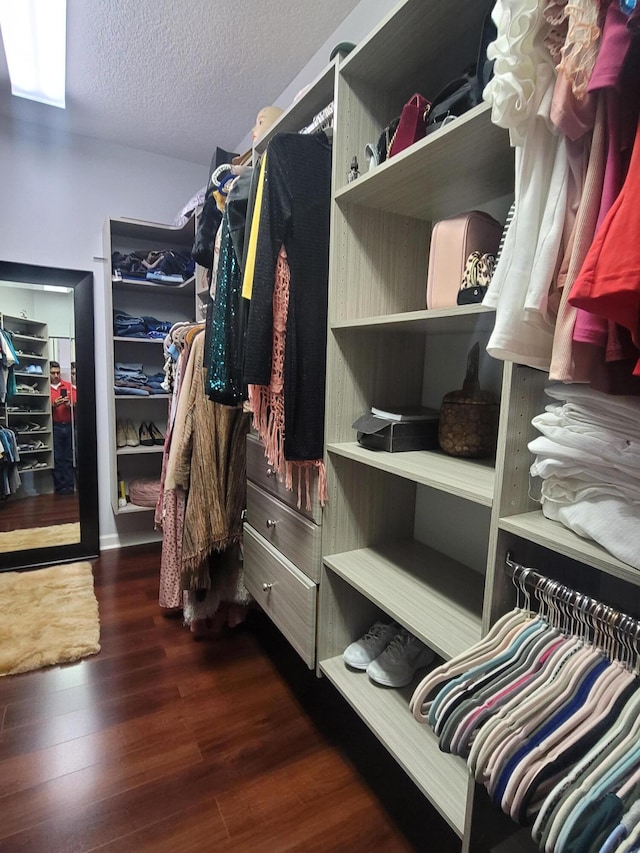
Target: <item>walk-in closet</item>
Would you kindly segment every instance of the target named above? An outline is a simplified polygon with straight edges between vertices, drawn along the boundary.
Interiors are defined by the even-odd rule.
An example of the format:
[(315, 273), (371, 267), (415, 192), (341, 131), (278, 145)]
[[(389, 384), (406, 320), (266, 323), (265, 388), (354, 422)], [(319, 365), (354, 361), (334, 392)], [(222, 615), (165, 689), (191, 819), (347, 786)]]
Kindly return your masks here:
[[(0, 233), (0, 579), (84, 560), (100, 639), (38, 666), (13, 662), (0, 681), (0, 777), (21, 779), (0, 848), (63, 850), (66, 808), (73, 850), (405, 850), (473, 853), (630, 853), (640, 850), (640, 261), (636, 192), (640, 171), (640, 13), (634, 0), (333, 0), (325, 7), (269, 4), (249, 20), (229, 3), (175, 11), (143, 1), (139, 9), (98, 9), (105, 45), (91, 40), (76, 3), (67, 4), (69, 82), (65, 101), (26, 100), (0, 69), (0, 167), (8, 225)], [(51, 768), (47, 751), (64, 748), (47, 715), (90, 738), (90, 719), (111, 721), (110, 747), (101, 724), (96, 766), (114, 749), (107, 782), (88, 779), (87, 809), (67, 786)], [(35, 817), (17, 826), (29, 790)], [(46, 699), (38, 714), (25, 706), (41, 688)], [(0, 815), (15, 794), (0, 782)], [(387, 791), (375, 776), (384, 766), (392, 779)], [(139, 757), (128, 771), (129, 738)], [(167, 803), (164, 817), (143, 804)]]

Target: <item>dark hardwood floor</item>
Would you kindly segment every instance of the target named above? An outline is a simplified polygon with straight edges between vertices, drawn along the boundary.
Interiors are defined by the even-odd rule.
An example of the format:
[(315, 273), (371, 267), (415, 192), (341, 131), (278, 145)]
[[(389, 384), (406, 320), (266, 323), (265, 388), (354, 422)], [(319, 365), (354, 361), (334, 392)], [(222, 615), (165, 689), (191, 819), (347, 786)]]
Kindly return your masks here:
[(11, 496), (4, 500), (0, 501), (0, 532), (4, 532), (33, 527), (45, 527), (79, 521), (78, 492), (70, 495), (47, 494), (21, 497)]
[(460, 842), (327, 681), (314, 676), (260, 611), (252, 612), (246, 624), (215, 639), (196, 641), (178, 619), (163, 616), (157, 604), (158, 545), (107, 553), (93, 564), (101, 621), (101, 653), (76, 664), (0, 679), (0, 852), (63, 853), (153, 851), (237, 851), (339, 851), (419, 851), (445, 853), (460, 850)]

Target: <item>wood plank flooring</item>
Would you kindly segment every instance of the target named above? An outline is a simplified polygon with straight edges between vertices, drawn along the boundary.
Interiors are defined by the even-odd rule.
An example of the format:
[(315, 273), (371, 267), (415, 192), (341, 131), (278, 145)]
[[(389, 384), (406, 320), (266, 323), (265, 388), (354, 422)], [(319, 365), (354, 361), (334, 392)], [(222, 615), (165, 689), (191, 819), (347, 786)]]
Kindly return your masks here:
[(45, 527), (79, 521), (79, 515), (78, 492), (70, 495), (47, 494), (31, 496), (11, 496), (0, 502), (0, 532), (5, 532), (21, 529), (36, 527)]
[(311, 673), (260, 611), (253, 612), (245, 625), (214, 639), (196, 641), (178, 619), (164, 616), (157, 605), (158, 545), (105, 553), (93, 566), (101, 619), (101, 653), (76, 664), (0, 679), (0, 849), (1, 853), (176, 852), (342, 851), (352, 853), (420, 851), (447, 853), (461, 849), (456, 837), (331, 686)]

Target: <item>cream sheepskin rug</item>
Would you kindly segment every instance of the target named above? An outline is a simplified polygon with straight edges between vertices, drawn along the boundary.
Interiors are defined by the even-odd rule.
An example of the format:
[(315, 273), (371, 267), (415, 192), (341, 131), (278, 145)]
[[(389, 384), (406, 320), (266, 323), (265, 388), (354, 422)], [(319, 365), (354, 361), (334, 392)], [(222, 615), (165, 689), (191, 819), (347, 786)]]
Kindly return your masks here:
[(79, 522), (48, 526), (46, 527), (28, 528), (5, 532), (0, 532), (0, 553), (4, 553), (35, 548), (79, 543), (81, 539)]
[(87, 562), (76, 562), (33, 571), (11, 572), (0, 573), (0, 676), (20, 673), (52, 665), (71, 662), (100, 651), (99, 639), (100, 633), (98, 606), (94, 592), (91, 565)]

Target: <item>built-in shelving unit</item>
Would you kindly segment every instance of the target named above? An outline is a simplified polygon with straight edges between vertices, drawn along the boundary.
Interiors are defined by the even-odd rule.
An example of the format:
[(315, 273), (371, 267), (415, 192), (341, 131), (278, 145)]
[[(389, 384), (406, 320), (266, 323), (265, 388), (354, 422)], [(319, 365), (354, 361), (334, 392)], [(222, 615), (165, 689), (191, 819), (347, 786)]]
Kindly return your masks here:
[[(49, 336), (47, 323), (38, 320), (0, 313), (0, 326), (11, 336), (12, 344), (18, 355), (19, 362), (13, 370), (17, 389), (2, 406), (4, 424), (15, 433), (20, 455), (18, 470), (25, 473), (30, 473), (52, 469), (54, 464), (53, 449), (53, 430), (51, 414), (49, 361)], [(39, 367), (42, 372), (36, 373), (26, 370), (31, 365)], [(33, 424), (38, 424), (40, 429), (33, 429)], [(29, 428), (24, 428), (28, 420)], [(43, 446), (32, 447), (36, 443)]]
[[(108, 339), (112, 342), (111, 377), (113, 383), (116, 363), (142, 364), (141, 372), (147, 376), (162, 373), (164, 365), (163, 337), (146, 338), (114, 334), (113, 312), (116, 308), (133, 316), (151, 316), (164, 323), (172, 324), (179, 321), (193, 321), (196, 315), (195, 275), (178, 284), (132, 279), (113, 275), (110, 260), (106, 274)], [(162, 445), (116, 447), (116, 422), (131, 422), (137, 435), (141, 423), (153, 422), (164, 436), (166, 429), (169, 393), (152, 393), (147, 396), (115, 392), (115, 386), (110, 395), (110, 419), (112, 424), (110, 456), (111, 496), (113, 510), (116, 515), (153, 511), (148, 507), (141, 507), (128, 503), (124, 508), (118, 504), (118, 482), (123, 479), (127, 493), (129, 482), (139, 478), (159, 478), (161, 471)], [(190, 253), (194, 238), (194, 221), (192, 217), (182, 228), (123, 218), (110, 218), (104, 223), (104, 256), (110, 259), (113, 252), (178, 250)]]
[[(280, 553), (276, 533), (281, 520), (260, 510), (277, 506), (260, 489), (282, 500), (272, 470), (261, 471), (250, 458), (251, 520), (245, 527), (246, 570), (255, 595), (307, 663), (326, 676), (461, 839), (462, 853), (510, 850), (507, 837), (517, 831), (470, 782), (464, 762), (440, 751), (432, 730), (413, 719), (408, 703), (421, 673), (402, 690), (384, 689), (344, 665), (342, 652), (378, 619), (396, 620), (444, 659), (452, 658), (480, 639), (497, 617), (515, 604), (516, 592), (505, 570), (505, 555), (536, 561), (548, 576), (574, 577), (575, 588), (604, 582), (623, 599), (609, 602), (625, 611), (624, 598), (630, 587), (637, 612), (639, 573), (586, 539), (543, 517), (531, 495), (529, 442), (535, 435), (531, 419), (544, 409), (546, 376), (538, 370), (490, 359), (485, 352), (495, 314), (480, 304), (432, 311), (426, 310), (426, 283), (432, 226), (437, 221), (475, 207), (505, 221), (514, 193), (514, 157), (507, 132), (492, 124), (489, 107), (482, 104), (350, 183), (347, 178), (354, 155), (364, 167), (364, 152), (416, 91), (430, 98), (477, 60), (478, 35), (492, 3), (465, 4), (464, 14), (453, 14), (449, 0), (402, 0), (349, 55), (331, 64), (255, 146), (260, 153), (277, 131), (296, 131), (329, 102), (334, 100), (333, 158), (325, 434), (329, 500), (322, 513), (321, 571), (317, 591), (313, 574), (300, 573), (295, 559)], [(483, 460), (456, 459), (438, 451), (387, 453), (368, 450), (359, 445), (352, 424), (373, 405), (387, 409), (399, 404), (439, 407), (445, 393), (461, 388), (469, 350), (477, 340), (481, 346), (480, 384), (500, 397), (500, 420), (495, 458)]]

